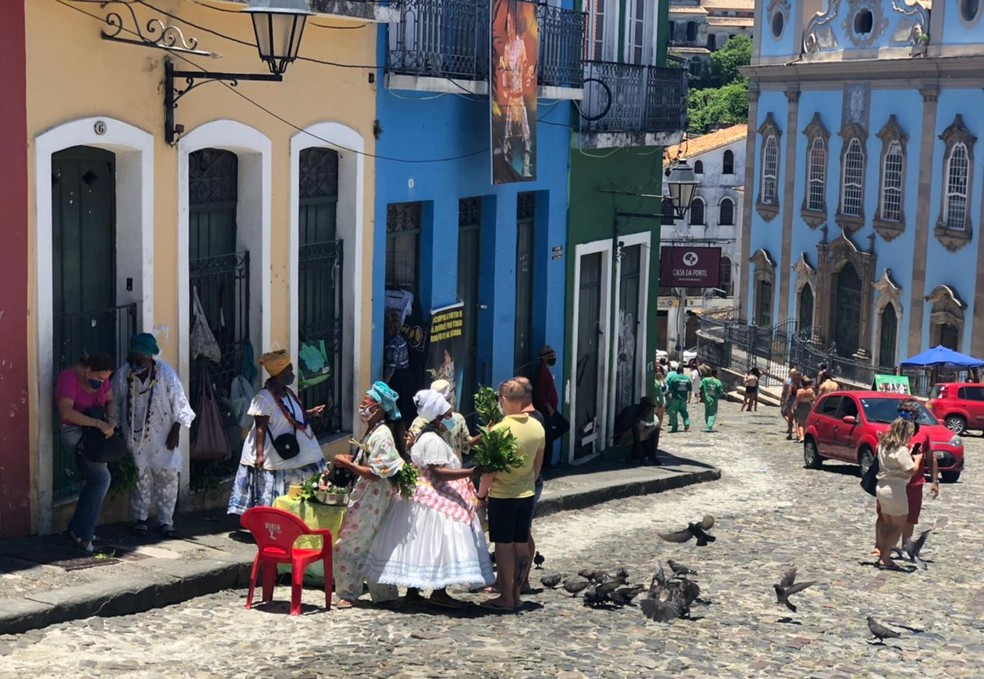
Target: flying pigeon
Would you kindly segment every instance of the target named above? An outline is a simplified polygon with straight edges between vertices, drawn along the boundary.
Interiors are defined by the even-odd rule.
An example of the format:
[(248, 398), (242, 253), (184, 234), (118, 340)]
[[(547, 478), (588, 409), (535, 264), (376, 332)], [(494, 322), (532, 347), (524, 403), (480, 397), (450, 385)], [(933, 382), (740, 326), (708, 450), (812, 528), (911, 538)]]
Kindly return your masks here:
[(796, 567), (793, 567), (784, 574), (779, 583), (773, 585), (777, 599), (777, 603), (784, 605), (793, 612), (797, 611), (796, 606), (789, 601), (788, 597), (793, 594), (802, 591), (816, 583), (816, 581), (811, 581), (794, 584), (797, 572)]
[(670, 533), (657, 533), (661, 538), (667, 541), (677, 543), (685, 543), (695, 537), (697, 541), (697, 546), (705, 546), (717, 539), (713, 536), (708, 534), (706, 531), (711, 529), (715, 522), (714, 517), (707, 513), (700, 522), (694, 523), (688, 523), (687, 528)]
[(906, 560), (914, 564), (923, 570), (927, 570), (928, 566), (919, 556), (921, 550), (925, 543), (928, 535), (933, 529), (929, 529), (921, 532), (917, 538), (908, 540), (904, 542), (901, 551), (893, 547), (893, 552), (897, 554)]

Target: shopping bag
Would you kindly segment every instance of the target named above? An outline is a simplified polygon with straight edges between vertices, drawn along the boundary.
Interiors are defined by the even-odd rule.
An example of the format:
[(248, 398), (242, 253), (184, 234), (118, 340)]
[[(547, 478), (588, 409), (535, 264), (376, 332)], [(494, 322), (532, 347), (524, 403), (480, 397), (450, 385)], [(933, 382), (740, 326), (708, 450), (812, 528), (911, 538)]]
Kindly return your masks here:
[(190, 459), (194, 461), (215, 461), (227, 459), (230, 455), (228, 444), (223, 425), (218, 403), (215, 396), (210, 377), (206, 369), (203, 373), (199, 406), (191, 443)]

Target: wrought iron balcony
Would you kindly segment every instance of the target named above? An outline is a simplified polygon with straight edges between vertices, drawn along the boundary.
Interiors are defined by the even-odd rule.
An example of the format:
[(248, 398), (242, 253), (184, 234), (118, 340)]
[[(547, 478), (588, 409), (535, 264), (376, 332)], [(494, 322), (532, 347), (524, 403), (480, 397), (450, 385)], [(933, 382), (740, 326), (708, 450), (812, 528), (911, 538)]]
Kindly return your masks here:
[(581, 106), (584, 116), (581, 126), (583, 132), (606, 133), (633, 133), (674, 134), (681, 133), (686, 129), (688, 84), (686, 72), (682, 69), (596, 61), (585, 62), (584, 75), (584, 96)]
[[(489, 28), (490, 3), (473, 0), (403, 0), (400, 4), (400, 22), (390, 27), (387, 69), (391, 74), (483, 81), (488, 80), (490, 43)], [(582, 49), (585, 26), (585, 13), (538, 4), (537, 14), (540, 37), (538, 80), (540, 85), (580, 88), (583, 77)]]

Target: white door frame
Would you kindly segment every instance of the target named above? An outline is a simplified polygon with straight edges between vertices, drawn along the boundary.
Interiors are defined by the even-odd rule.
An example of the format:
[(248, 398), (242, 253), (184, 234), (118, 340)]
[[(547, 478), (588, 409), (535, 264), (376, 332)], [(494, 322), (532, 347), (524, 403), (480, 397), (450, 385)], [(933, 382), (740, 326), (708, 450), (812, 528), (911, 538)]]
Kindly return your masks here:
[(571, 418), (571, 439), (568, 448), (568, 464), (581, 464), (596, 458), (606, 447), (608, 432), (607, 398), (603, 396), (599, 398), (600, 411), (596, 414), (595, 435), (595, 453), (578, 459), (574, 458), (577, 436), (578, 438), (576, 405), (577, 397), (577, 353), (579, 328), (581, 260), (584, 256), (598, 253), (602, 254), (599, 319), (603, 334), (599, 342), (598, 375), (597, 385), (602, 388), (608, 384), (610, 345), (609, 338), (611, 326), (611, 298), (612, 242), (610, 238), (575, 246), (575, 261), (573, 291), (574, 296), (572, 326), (572, 339), (569, 371), (570, 379), (570, 390), (569, 411)]
[[(655, 54), (657, 33), (654, 14), (657, 3), (653, 2), (646, 2), (644, 8), (644, 15), (642, 19), (642, 34), (639, 38), (642, 49), (642, 59), (639, 65), (654, 65), (653, 59)], [(631, 38), (631, 23), (636, 19), (635, 12), (636, 8), (632, 0), (626, 0), (624, 17), (620, 17), (623, 25), (625, 38), (622, 57), (624, 62), (628, 64), (636, 64), (632, 57), (633, 46), (630, 42)]]
[[(52, 429), (54, 400), (53, 307), (53, 281), (51, 277), (53, 236), (52, 171), (52, 156), (59, 151), (81, 145), (104, 149), (116, 153), (116, 217), (117, 253), (117, 285), (118, 302), (140, 302), (142, 330), (150, 332), (153, 325), (153, 294), (154, 138), (152, 134), (119, 120), (104, 115), (71, 121), (48, 130), (34, 139), (35, 159), (35, 256), (34, 281), (37, 298), (34, 316), (36, 327), (37, 392), (38, 428), (34, 479), (38, 490), (38, 533), (44, 534), (52, 532), (53, 510), (52, 470), (54, 438)], [(128, 294), (118, 283), (128, 277), (134, 278), (134, 290)], [(134, 265), (138, 269), (135, 277), (127, 267)]]
[[(648, 302), (651, 235), (649, 231), (619, 236), (619, 246), (623, 248), (637, 246), (641, 246), (640, 257), (640, 274), (639, 283), (640, 287), (639, 304), (636, 314), (638, 329), (636, 336), (636, 365), (634, 366), (636, 378), (636, 386), (641, 397), (646, 395), (645, 388), (647, 340), (647, 318)], [(612, 297), (612, 308), (615, 315), (613, 326), (617, 330), (611, 333), (609, 344), (612, 359), (606, 403), (613, 403), (617, 385), (617, 349), (618, 345), (617, 326), (617, 316), (620, 294), (621, 258), (616, 258), (614, 278), (614, 291)], [(609, 432), (614, 432), (614, 421), (617, 414), (613, 409), (608, 415), (607, 424)]]

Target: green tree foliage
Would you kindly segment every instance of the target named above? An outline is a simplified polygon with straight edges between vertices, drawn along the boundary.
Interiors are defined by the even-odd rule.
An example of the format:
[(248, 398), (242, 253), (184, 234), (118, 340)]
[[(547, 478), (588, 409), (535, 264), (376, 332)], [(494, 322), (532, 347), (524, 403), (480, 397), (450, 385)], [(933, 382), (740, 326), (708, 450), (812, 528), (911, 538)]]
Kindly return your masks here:
[(705, 134), (716, 126), (739, 124), (746, 122), (748, 113), (747, 81), (738, 68), (750, 64), (752, 48), (752, 40), (744, 36), (735, 36), (727, 41), (721, 48), (710, 55), (710, 74), (704, 81), (714, 85), (713, 87), (702, 87), (692, 79), (689, 97), (689, 125), (688, 132), (693, 135)]
[(733, 83), (746, 81), (745, 77), (740, 73), (739, 68), (750, 64), (752, 49), (752, 42), (750, 38), (740, 35), (729, 39), (720, 49), (712, 53), (710, 57), (710, 67), (712, 84), (717, 87), (721, 87)]
[(688, 132), (693, 135), (707, 134), (715, 125), (731, 125), (747, 122), (748, 106), (747, 83), (737, 82), (718, 88), (711, 88), (700, 90), (692, 90), (689, 95), (689, 125)]

